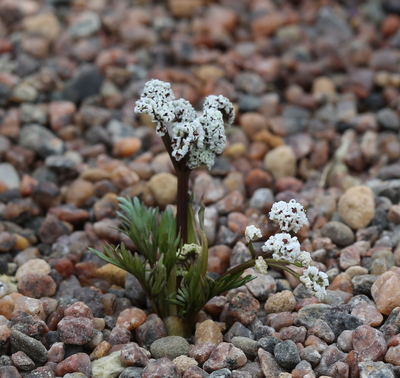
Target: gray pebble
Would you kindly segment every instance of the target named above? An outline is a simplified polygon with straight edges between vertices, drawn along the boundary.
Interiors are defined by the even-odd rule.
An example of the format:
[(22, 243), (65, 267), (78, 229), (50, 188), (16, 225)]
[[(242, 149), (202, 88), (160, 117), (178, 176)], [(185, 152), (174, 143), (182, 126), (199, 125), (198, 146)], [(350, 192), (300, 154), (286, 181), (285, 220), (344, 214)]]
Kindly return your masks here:
[(297, 364), (301, 361), (297, 347), (295, 343), (291, 340), (285, 340), (275, 346), (274, 350), (274, 354), (275, 358), (280, 365), (287, 369), (291, 370), (295, 368)]
[(46, 349), (43, 344), (39, 341), (22, 333), (22, 332), (15, 330), (11, 330), (11, 345), (16, 349), (24, 352), (35, 361), (40, 363), (44, 363), (47, 361), (48, 353)]
[(155, 341), (151, 344), (150, 349), (153, 358), (160, 359), (158, 358), (166, 357), (172, 360), (182, 355), (188, 355), (190, 348), (189, 344), (183, 337), (175, 336), (169, 336), (162, 338)]

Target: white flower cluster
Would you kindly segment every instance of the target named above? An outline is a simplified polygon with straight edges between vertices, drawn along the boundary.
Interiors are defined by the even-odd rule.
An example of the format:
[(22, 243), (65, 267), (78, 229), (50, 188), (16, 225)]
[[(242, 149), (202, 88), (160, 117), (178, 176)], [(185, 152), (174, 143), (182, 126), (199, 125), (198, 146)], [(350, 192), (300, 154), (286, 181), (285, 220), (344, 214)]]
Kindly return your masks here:
[(323, 299), (326, 293), (326, 288), (329, 284), (329, 282), (327, 274), (318, 270), (315, 266), (311, 266), (304, 270), (302, 277), (300, 275), (300, 280), (309, 291), (313, 293), (318, 299)]
[(159, 136), (163, 136), (167, 131), (166, 124), (173, 121), (175, 118), (175, 110), (173, 102), (174, 98), (170, 83), (168, 83), (155, 79), (146, 83), (141, 98), (136, 103), (135, 112), (148, 114), (156, 125), (156, 131)]
[(296, 262), (301, 252), (299, 243), (297, 237), (291, 237), (291, 235), (286, 233), (278, 233), (275, 235), (270, 237), (265, 243), (262, 248), (263, 252), (273, 251), (273, 255), (272, 257), (276, 260), (285, 260), (292, 263)]
[(264, 259), (260, 256), (259, 255), (255, 262), (255, 267), (260, 273), (265, 274), (267, 273), (267, 269), (268, 267)]
[(280, 201), (274, 204), (269, 214), (270, 219), (278, 222), (282, 231), (288, 232), (292, 230), (296, 232), (307, 222), (307, 218), (303, 206), (293, 199), (288, 202)]
[(190, 255), (195, 256), (199, 255), (201, 252), (201, 246), (198, 245), (194, 243), (189, 243), (191, 244), (184, 244), (178, 252), (178, 260), (185, 261)]
[(247, 226), (245, 232), (245, 237), (248, 244), (251, 240), (258, 238), (262, 238), (262, 234), (261, 230), (253, 225), (249, 225), (251, 226)]
[[(273, 252), (272, 258), (278, 262), (284, 262), (298, 264), (305, 268), (300, 280), (313, 295), (320, 299), (324, 297), (326, 292), (325, 288), (329, 285), (328, 277), (324, 272), (320, 272), (316, 267), (312, 266), (313, 262), (309, 253), (305, 251), (301, 251), (301, 247), (297, 237), (293, 237), (288, 233), (278, 233), (268, 239), (262, 247), (263, 252)], [(278, 221), (282, 230), (287, 231), (293, 230), (297, 232), (307, 220), (303, 207), (293, 199), (288, 203), (281, 201), (274, 204), (270, 213), (270, 219)], [(245, 236), (248, 243), (255, 238), (262, 236), (261, 230), (252, 225), (246, 228)], [(267, 265), (264, 259), (259, 255), (255, 263), (256, 269), (262, 273), (266, 273)]]
[(215, 155), (223, 152), (226, 143), (225, 126), (230, 126), (233, 122), (235, 116), (233, 106), (229, 100), (223, 96), (208, 96), (205, 100), (203, 114), (198, 117), (194, 109), (189, 102), (183, 99), (175, 100), (170, 84), (157, 80), (152, 80), (146, 83), (143, 94), (136, 104), (135, 111), (141, 113), (149, 114), (152, 120), (156, 125), (156, 133), (162, 137), (168, 130), (168, 124), (171, 128), (171, 135), (172, 155), (177, 162), (187, 156), (188, 158), (187, 165), (192, 169), (205, 163), (210, 170), (214, 164)]

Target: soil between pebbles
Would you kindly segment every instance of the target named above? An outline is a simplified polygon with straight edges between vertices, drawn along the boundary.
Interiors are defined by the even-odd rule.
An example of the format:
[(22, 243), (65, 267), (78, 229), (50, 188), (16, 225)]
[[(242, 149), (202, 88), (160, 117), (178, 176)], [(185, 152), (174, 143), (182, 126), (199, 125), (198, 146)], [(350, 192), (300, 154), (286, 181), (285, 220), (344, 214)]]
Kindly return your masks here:
[[(400, 95), (400, 4), (395, 0), (364, 1), (260, 0), (79, 1), (0, 0), (0, 377), (132, 378), (137, 377), (400, 377)], [(125, 242), (134, 251), (134, 246), (112, 227), (118, 225), (116, 196), (140, 196), (148, 206), (175, 206), (176, 180), (168, 157), (148, 118), (134, 114), (133, 109), (145, 82), (152, 77), (171, 82), (177, 97), (184, 97), (200, 110), (205, 95), (224, 94), (237, 106), (235, 126), (227, 130), (228, 146), (211, 171), (199, 169), (192, 173), (191, 188), (197, 201), (204, 194), (207, 234), (210, 246), (209, 271), (217, 276), (250, 256), (243, 237), (245, 227), (253, 223), (262, 229), (264, 240), (277, 229), (267, 218), (273, 201), (296, 199), (306, 207), (310, 225), (299, 231), (302, 248), (310, 252), (318, 268), (326, 271), (331, 282), (323, 304), (311, 297), (296, 280), (272, 269), (255, 280), (243, 287), (211, 300), (201, 312), (192, 338), (167, 337), (162, 320), (152, 313), (134, 277), (99, 260), (87, 250), (88, 246), (100, 249), (104, 242)]]

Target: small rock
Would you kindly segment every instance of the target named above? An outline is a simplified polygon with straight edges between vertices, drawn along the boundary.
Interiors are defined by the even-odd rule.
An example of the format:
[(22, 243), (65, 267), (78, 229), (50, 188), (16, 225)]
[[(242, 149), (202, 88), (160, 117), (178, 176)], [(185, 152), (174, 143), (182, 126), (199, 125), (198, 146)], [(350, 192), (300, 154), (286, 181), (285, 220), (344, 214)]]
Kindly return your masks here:
[(339, 246), (344, 247), (349, 245), (353, 243), (355, 238), (354, 234), (350, 227), (343, 223), (335, 221), (331, 221), (322, 226), (321, 233), (323, 237), (329, 237), (333, 243)]
[(72, 204), (79, 208), (79, 207), (83, 207), (85, 203), (90, 197), (94, 195), (94, 187), (92, 182), (86, 180), (78, 179), (72, 182), (68, 187), (65, 199), (66, 204)]
[(341, 218), (347, 225), (356, 230), (367, 226), (373, 218), (375, 214), (375, 209), (374, 196), (372, 190), (366, 186), (356, 186), (346, 190), (346, 191), (338, 202), (338, 211)]
[(25, 263), (21, 266), (18, 269), (15, 275), (16, 280), (19, 281), (25, 276), (30, 273), (33, 274), (37, 274), (46, 275), (50, 274), (51, 270), (51, 268), (49, 264), (45, 261), (41, 259), (32, 259)]
[(128, 329), (119, 327), (114, 327), (110, 333), (108, 337), (108, 342), (110, 345), (112, 347), (116, 345), (129, 343), (131, 337), (131, 333)]
[(291, 340), (285, 340), (275, 346), (274, 350), (274, 354), (275, 358), (280, 365), (289, 370), (293, 370), (297, 364), (301, 361), (297, 347), (295, 343)]
[(99, 16), (97, 13), (90, 11), (84, 11), (79, 14), (77, 18), (73, 21), (68, 31), (70, 36), (77, 39), (80, 38), (86, 38), (97, 32), (101, 27), (101, 21)]
[(106, 264), (96, 270), (96, 276), (99, 278), (104, 279), (112, 284), (114, 284), (122, 287), (124, 286), (127, 272), (123, 269), (119, 268), (112, 264)]
[(153, 194), (155, 199), (160, 206), (164, 206), (175, 203), (177, 194), (177, 177), (169, 173), (158, 173), (151, 177), (148, 183), (151, 190)]
[(11, 164), (7, 163), (0, 163), (0, 176), (1, 180), (0, 181), (9, 189), (19, 189), (21, 181), (18, 173), (15, 168)]
[(197, 361), (193, 358), (192, 358), (185, 356), (181, 356), (177, 357), (172, 361), (175, 366), (177, 367), (178, 371), (180, 374), (184, 374), (191, 366), (196, 366), (196, 368), (198, 364)]
[(379, 312), (385, 315), (389, 315), (393, 309), (400, 306), (400, 274), (396, 273), (392, 271), (388, 271), (379, 276), (373, 284), (371, 288), (371, 294), (375, 302), (377, 308)]
[(385, 129), (397, 131), (400, 129), (400, 120), (396, 112), (388, 108), (384, 108), (384, 109), (379, 110), (376, 115), (377, 115), (377, 119), (379, 124)]
[(296, 305), (296, 300), (292, 292), (288, 290), (284, 290), (278, 293), (269, 295), (268, 299), (265, 304), (265, 309), (267, 313), (271, 313), (292, 312)]
[(264, 165), (265, 169), (271, 173), (275, 180), (287, 176), (295, 176), (296, 172), (296, 158), (294, 153), (291, 147), (286, 145), (282, 145), (274, 148), (274, 149), (267, 153), (264, 159)]
[(120, 357), (121, 351), (116, 351), (105, 357), (92, 361), (92, 378), (105, 378), (103, 377), (112, 378), (116, 378), (124, 371), (125, 367), (121, 362)]
[(155, 314), (150, 314), (144, 323), (136, 328), (135, 333), (138, 344), (149, 350), (151, 344), (156, 340), (167, 336), (166, 328), (162, 320)]
[[(168, 358), (164, 357), (156, 360), (151, 360), (148, 365), (143, 371), (142, 378), (165, 377), (178, 378), (179, 374), (176, 366)], [(93, 376), (93, 378), (98, 378), (96, 377)]]
[(196, 345), (204, 343), (211, 343), (217, 346), (223, 341), (223, 336), (219, 327), (214, 321), (210, 320), (205, 320), (204, 322), (198, 323), (196, 325), (195, 339), (196, 341), (195, 343)]
[(94, 329), (92, 320), (87, 318), (80, 317), (66, 316), (59, 322), (57, 326), (57, 330), (60, 340), (66, 344), (83, 345), (89, 342), (92, 338)]
[(211, 354), (209, 358), (203, 365), (203, 369), (208, 372), (211, 372), (216, 370), (225, 368), (234, 369), (238, 368), (244, 365), (247, 361), (245, 354), (241, 350), (237, 348), (232, 344), (223, 342), (217, 346)]
[(89, 356), (85, 353), (76, 353), (57, 364), (55, 371), (56, 376), (64, 376), (69, 373), (80, 372), (86, 376), (90, 377), (92, 372), (91, 363)]
[(49, 275), (37, 274), (33, 274), (29, 273), (29, 274), (23, 276), (18, 283), (17, 287), (19, 292), (24, 295), (33, 298), (39, 299), (43, 297), (50, 297), (54, 295), (57, 289), (57, 285), (54, 281)]
[(283, 371), (283, 370), (278, 363), (272, 354), (260, 348), (258, 351), (258, 356), (264, 376), (267, 378), (274, 378), (279, 377), (279, 376)]
[(43, 126), (35, 124), (24, 126), (21, 130), (18, 143), (22, 146), (32, 150), (36, 152), (40, 157), (45, 158), (51, 155), (60, 155), (64, 152), (65, 148), (64, 142), (60, 139), (55, 136), (51, 131)]
[(381, 332), (371, 327), (366, 325), (362, 325), (354, 330), (352, 337), (352, 343), (355, 351), (359, 353), (360, 357), (364, 360), (378, 361), (382, 359), (385, 354), (387, 350), (387, 344)]
[(182, 355), (188, 355), (190, 348), (189, 344), (184, 338), (177, 336), (168, 336), (161, 339), (159, 339), (153, 342), (150, 347), (150, 351), (153, 357), (157, 359), (165, 357), (171, 360)]
[(46, 349), (41, 342), (31, 337), (27, 336), (21, 332), (16, 330), (11, 330), (11, 345), (17, 350), (24, 352), (31, 358), (36, 362), (43, 363), (47, 362), (48, 353)]
[(20, 351), (11, 355), (11, 359), (14, 365), (15, 366), (19, 369), (24, 371), (31, 370), (35, 367), (35, 363), (31, 360), (27, 354), (21, 351)]
[(117, 157), (122, 158), (130, 157), (136, 154), (136, 153), (141, 147), (142, 143), (140, 139), (139, 138), (131, 137), (125, 137), (115, 143), (114, 142), (113, 151), (113, 155)]
[(117, 327), (120, 327), (125, 328), (131, 331), (138, 327), (144, 323), (147, 317), (144, 311), (138, 308), (129, 308), (124, 310), (123, 310), (118, 317), (116, 324)]
[(276, 284), (274, 279), (271, 275), (263, 274), (257, 272), (253, 269), (245, 270), (245, 273), (249, 273), (253, 276), (256, 276), (257, 278), (249, 282), (245, 285), (249, 291), (253, 294), (254, 297), (261, 301), (266, 300), (270, 294), (275, 293), (276, 289)]
[(40, 14), (34, 15), (24, 18), (23, 23), (24, 29), (29, 32), (39, 34), (46, 38), (51, 42), (55, 40), (58, 36), (61, 30), (60, 24), (57, 17), (52, 13), (42, 13)]
[(200, 343), (202, 344), (197, 344), (190, 350), (189, 355), (189, 356), (193, 358), (201, 365), (208, 359), (212, 352), (216, 347), (216, 345), (212, 343)]
[(123, 365), (128, 366), (134, 366), (143, 367), (147, 366), (149, 360), (148, 356), (144, 353), (143, 349), (139, 347), (136, 343), (128, 343), (121, 349), (121, 353), (120, 358)]
[(321, 304), (313, 304), (307, 305), (303, 307), (298, 311), (298, 315), (295, 321), (295, 325), (300, 326), (304, 326), (308, 329), (312, 327), (317, 319), (321, 318), (325, 314), (330, 311), (332, 307), (328, 305), (320, 303)]

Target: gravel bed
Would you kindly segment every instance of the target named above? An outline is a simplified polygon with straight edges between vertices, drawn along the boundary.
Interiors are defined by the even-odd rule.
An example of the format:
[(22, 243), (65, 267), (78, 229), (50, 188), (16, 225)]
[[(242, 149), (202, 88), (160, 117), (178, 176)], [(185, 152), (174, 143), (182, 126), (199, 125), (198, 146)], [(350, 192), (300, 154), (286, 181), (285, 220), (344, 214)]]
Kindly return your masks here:
[[(400, 377), (400, 4), (399, 0), (337, 1), (297, 0), (86, 0), (0, 0), (0, 377), (5, 378), (90, 378), (181, 377), (185, 378), (316, 377)], [(330, 285), (323, 303), (311, 296), (299, 282), (281, 271), (269, 270), (253, 281), (212, 300), (202, 310), (191, 339), (167, 335), (162, 320), (153, 313), (135, 277), (103, 261), (88, 251), (88, 247), (101, 249), (104, 242), (119, 243), (122, 239), (133, 252), (135, 246), (113, 227), (118, 226), (117, 196), (139, 196), (148, 206), (175, 207), (176, 179), (168, 156), (149, 119), (132, 111), (146, 81), (153, 78), (171, 82), (174, 93), (201, 109), (204, 96), (221, 93), (233, 102), (237, 112), (234, 126), (227, 131), (228, 145), (210, 172), (200, 168), (192, 173), (190, 185), (195, 201), (204, 200), (206, 233), (210, 247), (209, 272), (216, 276), (250, 257), (244, 238), (245, 227), (251, 223), (262, 229), (264, 242), (277, 228), (267, 217), (274, 201), (295, 199), (305, 206), (309, 222), (298, 234), (303, 249), (310, 252), (317, 267), (329, 275)], [(261, 249), (262, 241), (253, 244)]]

